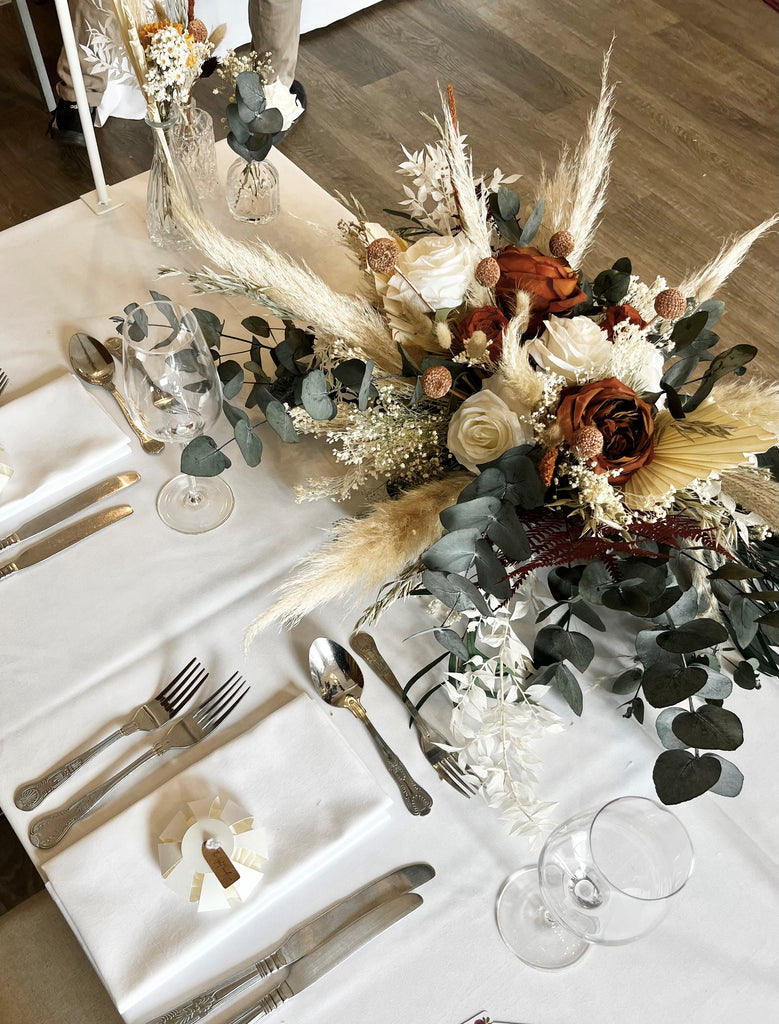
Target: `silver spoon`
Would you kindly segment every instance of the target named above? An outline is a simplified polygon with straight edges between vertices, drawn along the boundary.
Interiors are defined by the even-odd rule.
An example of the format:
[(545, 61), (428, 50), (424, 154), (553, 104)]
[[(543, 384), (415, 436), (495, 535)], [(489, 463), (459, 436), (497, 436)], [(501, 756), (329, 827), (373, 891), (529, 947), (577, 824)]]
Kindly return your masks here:
[(432, 800), (428, 793), (413, 780), (402, 763), (376, 730), (359, 699), (364, 685), (362, 672), (350, 654), (340, 645), (326, 638), (319, 638), (312, 643), (309, 654), (309, 663), (312, 680), (323, 700), (332, 706), (346, 708), (365, 725), (374, 741), (385, 765), (400, 791), (404, 804), (412, 814), (422, 816), (431, 812)]
[(82, 380), (91, 385), (103, 388), (113, 396), (131, 427), (141, 443), (143, 450), (149, 454), (160, 454), (164, 449), (164, 443), (144, 433), (134, 422), (123, 398), (113, 383), (114, 369), (113, 361), (105, 346), (91, 336), (81, 333), (76, 333), (71, 337), (69, 345), (69, 356), (72, 367)]
[[(159, 408), (164, 408), (174, 403), (176, 399), (172, 395), (161, 389), (151, 381), (149, 381), (152, 393), (152, 401), (155, 406)], [(111, 336), (105, 340), (104, 345), (108, 352), (117, 360), (121, 362), (123, 358), (123, 341), (121, 337), (117, 336)]]

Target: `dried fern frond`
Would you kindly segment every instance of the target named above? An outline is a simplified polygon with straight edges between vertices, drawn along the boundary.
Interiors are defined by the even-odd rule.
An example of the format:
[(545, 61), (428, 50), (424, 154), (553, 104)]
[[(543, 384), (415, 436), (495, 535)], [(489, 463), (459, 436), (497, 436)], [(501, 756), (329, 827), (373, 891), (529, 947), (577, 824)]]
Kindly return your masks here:
[(443, 529), (439, 519), (440, 512), (455, 502), (459, 494), (471, 478), (468, 473), (458, 472), (414, 489), (398, 498), (376, 504), (365, 517), (340, 521), (333, 526), (333, 539), (300, 561), (289, 580), (281, 586), (279, 599), (249, 626), (245, 638), (246, 646), (265, 628), (276, 621), (289, 628), (319, 606), (337, 598), (342, 602), (350, 592), (356, 600), (370, 590), (395, 578), (442, 535)]
[(724, 244), (715, 258), (700, 270), (687, 276), (679, 286), (680, 291), (686, 296), (692, 296), (700, 303), (712, 297), (730, 275), (741, 263), (754, 243), (767, 231), (779, 222), (779, 215), (775, 214), (752, 229)]
[(556, 231), (567, 230), (573, 235), (575, 246), (567, 260), (573, 268), (579, 268), (593, 243), (600, 214), (604, 205), (610, 173), (611, 152), (617, 132), (613, 125), (614, 85), (607, 82), (613, 43), (604, 56), (601, 73), (601, 89), (598, 104), (588, 117), (586, 132), (573, 153), (564, 146), (554, 176), (550, 180), (542, 170), (538, 199), (545, 198), (544, 242), (548, 242), (549, 237)]
[[(210, 224), (200, 212), (193, 209), (177, 195), (175, 199), (175, 211), (178, 223), (192, 241), (217, 264), (227, 270), (213, 290), (221, 290), (226, 279), (233, 294), (245, 294), (252, 298), (262, 295), (262, 303), (276, 315), (291, 318), (315, 328), (319, 344), (342, 344), (366, 360), (373, 359), (378, 368), (388, 373), (398, 373), (401, 367), (400, 357), (391, 334), (379, 313), (364, 300), (335, 292), (304, 263), (300, 263), (257, 239), (251, 244), (230, 238)], [(202, 285), (213, 272), (205, 270), (196, 276)], [(243, 292), (237, 291), (242, 282)]]

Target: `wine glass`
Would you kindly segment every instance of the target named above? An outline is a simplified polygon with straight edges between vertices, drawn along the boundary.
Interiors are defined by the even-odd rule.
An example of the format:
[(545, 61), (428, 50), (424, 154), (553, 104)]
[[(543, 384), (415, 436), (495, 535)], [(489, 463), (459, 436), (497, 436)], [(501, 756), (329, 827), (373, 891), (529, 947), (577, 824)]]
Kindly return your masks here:
[(647, 797), (621, 797), (596, 810), (576, 815), (557, 828), (546, 840), (537, 866), (523, 868), (511, 875), (502, 886), (497, 903), (497, 920), (500, 934), (511, 951), (526, 964), (543, 970), (556, 970), (576, 963), (593, 944), (621, 945), (649, 933), (665, 915), (670, 898), (682, 890), (694, 865), (692, 845), (686, 829), (672, 812)]
[[(160, 300), (133, 308), (123, 326), (123, 366), (126, 397), (134, 419), (150, 435), (162, 441), (185, 445), (208, 429), (217, 421), (222, 409), (222, 389), (215, 365), (196, 318), (193, 312), (169, 300)], [(165, 524), (180, 532), (192, 534), (207, 532), (222, 524), (232, 512), (234, 499), (230, 486), (217, 476), (192, 476), (182, 473), (168, 481), (158, 493), (157, 512)]]

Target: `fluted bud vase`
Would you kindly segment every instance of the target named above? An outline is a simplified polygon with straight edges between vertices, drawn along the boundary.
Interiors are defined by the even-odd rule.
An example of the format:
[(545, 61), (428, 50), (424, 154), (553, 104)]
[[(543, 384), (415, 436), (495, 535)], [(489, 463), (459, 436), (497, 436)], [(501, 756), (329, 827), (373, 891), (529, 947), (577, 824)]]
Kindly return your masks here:
[(237, 220), (262, 224), (267, 223), (278, 215), (280, 207), (278, 174), (274, 166), (267, 160), (259, 160), (247, 161), (240, 157), (229, 167), (226, 184), (226, 196), (229, 209), (233, 217)]
[(180, 108), (179, 118), (173, 129), (173, 144), (176, 152), (188, 173), (199, 197), (204, 198), (217, 194), (219, 188), (213, 120), (208, 112), (199, 108), (194, 98), (190, 98), (189, 102)]
[(172, 112), (170, 119), (163, 122), (155, 122), (146, 118), (146, 124), (151, 128), (154, 141), (154, 151), (148, 179), (146, 214), (147, 226), (150, 238), (154, 245), (179, 251), (191, 248), (191, 242), (176, 220), (173, 207), (173, 192), (176, 186), (186, 204), (195, 209), (199, 208), (198, 197), (191, 180), (173, 145), (173, 131), (178, 118), (176, 113)]

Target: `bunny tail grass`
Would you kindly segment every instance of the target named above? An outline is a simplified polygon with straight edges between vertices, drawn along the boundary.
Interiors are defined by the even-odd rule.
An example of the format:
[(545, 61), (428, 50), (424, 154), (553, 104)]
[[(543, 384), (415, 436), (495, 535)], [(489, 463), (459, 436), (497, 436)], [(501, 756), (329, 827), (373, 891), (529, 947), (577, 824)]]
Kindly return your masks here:
[(295, 625), (305, 616), (321, 605), (337, 598), (342, 600), (345, 594), (352, 594), (355, 602), (368, 591), (396, 578), (408, 564), (413, 562), (442, 535), (443, 529), (439, 519), (441, 511), (453, 504), (471, 478), (470, 473), (456, 472), (441, 479), (422, 485), (396, 499), (377, 503), (366, 517), (339, 521), (333, 528), (333, 539), (297, 563), (290, 580), (281, 586), (279, 599), (249, 626), (244, 639), (245, 648), (268, 626), (277, 621), (287, 628)]

